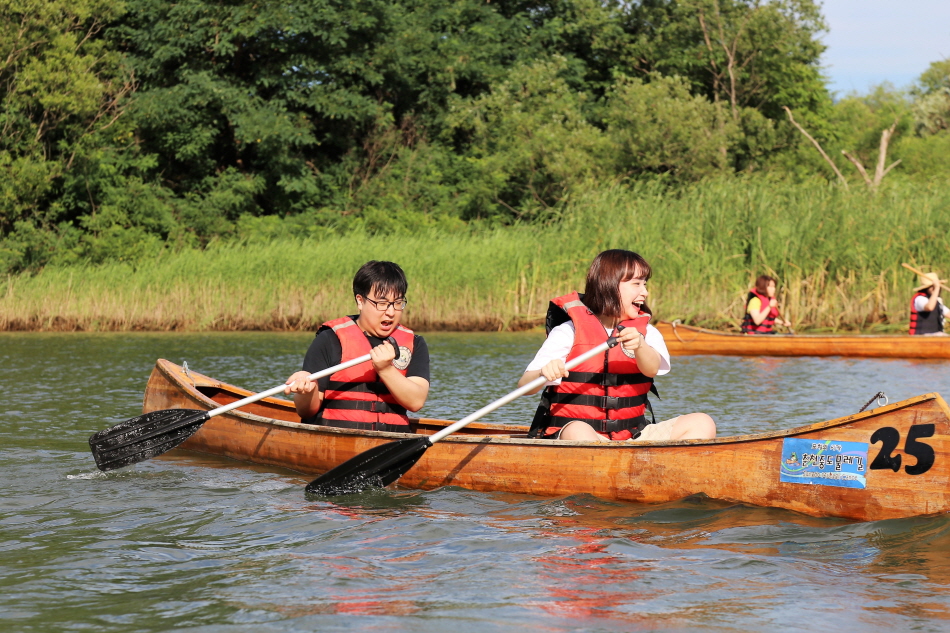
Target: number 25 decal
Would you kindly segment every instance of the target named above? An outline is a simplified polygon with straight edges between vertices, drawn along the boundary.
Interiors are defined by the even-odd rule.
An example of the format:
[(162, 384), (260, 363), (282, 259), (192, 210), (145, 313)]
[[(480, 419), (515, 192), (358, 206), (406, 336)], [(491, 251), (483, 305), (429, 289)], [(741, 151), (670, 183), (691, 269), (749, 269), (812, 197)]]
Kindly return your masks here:
[[(935, 453), (933, 447), (918, 440), (933, 436), (935, 432), (935, 424), (912, 425), (908, 431), (903, 452), (916, 458), (918, 463), (911, 465), (905, 465), (905, 472), (910, 475), (919, 475), (925, 473), (933, 466), (935, 459)], [(882, 442), (882, 448), (874, 460), (870, 465), (869, 469), (890, 469), (895, 472), (899, 470), (902, 459), (901, 455), (891, 455), (892, 451), (897, 447), (900, 437), (898, 430), (892, 427), (883, 427), (878, 429), (871, 435), (870, 443)]]

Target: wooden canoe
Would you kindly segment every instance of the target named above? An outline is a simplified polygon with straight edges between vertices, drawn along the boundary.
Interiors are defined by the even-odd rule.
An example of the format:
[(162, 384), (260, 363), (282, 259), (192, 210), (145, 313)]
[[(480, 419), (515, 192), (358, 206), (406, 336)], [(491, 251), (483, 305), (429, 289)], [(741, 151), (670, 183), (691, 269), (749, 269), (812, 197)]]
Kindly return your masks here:
[(661, 321), (654, 324), (663, 335), (671, 355), (789, 356), (836, 356), (878, 358), (950, 359), (950, 337), (895, 335), (747, 335), (721, 332), (690, 326)]
[[(701, 493), (720, 500), (789, 509), (811, 515), (876, 520), (947, 512), (950, 508), (950, 410), (940, 395), (933, 393), (841, 418), (783, 431), (703, 440), (639, 443), (592, 443), (526, 439), (526, 426), (476, 423), (434, 445), (398, 483), (407, 488), (432, 489), (449, 484), (482, 491), (504, 491), (543, 496), (588, 494), (607, 499), (647, 503), (666, 502)], [(181, 448), (256, 463), (279, 466), (311, 475), (319, 474), (368, 449), (407, 436), (403, 434), (338, 429), (300, 424), (290, 402), (279, 399), (267, 399), (210, 419)], [(159, 360), (149, 379), (144, 399), (144, 412), (172, 408), (211, 409), (251, 394), (247, 391), (182, 368), (166, 360)], [(864, 447), (865, 488), (838, 487), (820, 479), (818, 484), (782, 481), (789, 445)], [(430, 435), (450, 422), (423, 418), (413, 423), (413, 432)], [(808, 448), (795, 459), (807, 460)]]

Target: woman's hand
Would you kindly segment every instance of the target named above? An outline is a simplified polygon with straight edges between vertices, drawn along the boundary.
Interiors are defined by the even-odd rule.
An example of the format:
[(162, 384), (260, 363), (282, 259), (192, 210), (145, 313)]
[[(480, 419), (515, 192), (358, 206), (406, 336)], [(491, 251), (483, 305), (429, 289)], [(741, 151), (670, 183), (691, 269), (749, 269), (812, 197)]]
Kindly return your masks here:
[(775, 298), (771, 298), (769, 301), (769, 306), (773, 308), (777, 307), (778, 305), (778, 303), (776, 299)]
[(649, 377), (654, 377), (659, 370), (661, 359), (659, 353), (646, 343), (645, 338), (636, 328), (630, 327), (617, 334), (617, 339), (621, 346), (624, 354), (635, 359), (641, 373)]
[(285, 383), (284, 394), (311, 394), (317, 387), (317, 383), (308, 379), (311, 372), (303, 371), (298, 371), (290, 376)]
[(617, 334), (615, 330), (617, 340), (626, 352), (634, 353), (644, 345), (645, 345), (644, 338), (636, 328), (630, 327)]
[(554, 381), (570, 375), (566, 367), (564, 361), (560, 359), (554, 359), (541, 368), (540, 374), (545, 377), (547, 381)]

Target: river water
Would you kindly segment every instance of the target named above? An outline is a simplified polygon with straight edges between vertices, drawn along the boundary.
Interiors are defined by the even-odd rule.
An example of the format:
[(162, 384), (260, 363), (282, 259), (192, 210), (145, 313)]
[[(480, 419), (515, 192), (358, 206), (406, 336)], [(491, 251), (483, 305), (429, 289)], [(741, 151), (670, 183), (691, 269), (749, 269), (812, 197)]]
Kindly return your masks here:
[[(546, 498), (445, 488), (433, 491), (387, 490), (348, 498), (345, 504), (304, 499), (308, 476), (180, 451), (118, 471), (99, 474), (88, 451), (88, 435), (140, 412), (144, 384), (156, 358), (164, 357), (225, 381), (262, 391), (299, 368), (310, 334), (0, 334), (0, 628), (15, 631), (452, 631), (456, 633), (492, 630), (589, 631), (667, 630), (756, 631), (788, 630), (947, 631), (950, 625), (950, 520), (943, 516), (866, 523), (806, 517), (789, 511), (729, 504), (695, 496), (661, 506), (611, 502), (587, 496)], [(669, 376), (659, 379), (658, 419), (699, 409), (716, 418), (721, 435), (786, 428), (855, 412), (880, 389), (893, 400), (932, 391), (950, 394), (950, 362), (828, 359), (762, 359), (678, 357)], [(457, 419), (511, 390), (542, 337), (530, 334), (427, 335), (433, 360), (433, 388), (424, 415)], [(526, 423), (535, 408), (533, 396), (495, 412), (493, 420)]]

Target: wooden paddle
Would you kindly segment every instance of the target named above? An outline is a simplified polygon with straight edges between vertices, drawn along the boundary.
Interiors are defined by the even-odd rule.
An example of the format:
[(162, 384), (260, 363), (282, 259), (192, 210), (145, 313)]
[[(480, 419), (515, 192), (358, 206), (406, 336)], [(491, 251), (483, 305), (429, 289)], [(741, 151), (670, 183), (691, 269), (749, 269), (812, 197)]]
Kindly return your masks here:
[[(788, 321), (776, 307), (777, 317), (782, 319), (783, 323), (786, 321)], [(790, 334), (794, 336), (795, 334), (794, 329), (789, 325), (787, 325), (783, 327), (787, 328)]]
[[(285, 383), (268, 390), (209, 411), (189, 409), (169, 409), (150, 412), (130, 419), (92, 435), (88, 441), (98, 468), (104, 472), (143, 461), (166, 452), (181, 444), (197, 431), (203, 423), (213, 417), (280, 393), (287, 387)], [(309, 375), (308, 379), (313, 381), (371, 360), (371, 355), (367, 354)], [(398, 343), (391, 337), (386, 340), (396, 349), (396, 360), (400, 354)]]
[[(337, 466), (310, 482), (305, 489), (307, 493), (325, 496), (334, 496), (361, 492), (373, 488), (384, 487), (396, 481), (418, 461), (424, 452), (438, 441), (521, 396), (546, 383), (547, 379), (541, 376), (432, 435), (403, 439), (381, 445), (359, 454)], [(612, 335), (608, 340), (566, 363), (566, 369), (570, 369), (616, 345), (617, 339)], [(623, 329), (618, 326), (617, 331)]]
[(909, 264), (905, 263), (902, 262), (902, 266), (920, 276), (921, 277), (926, 277), (926, 274), (918, 269), (914, 267)]

